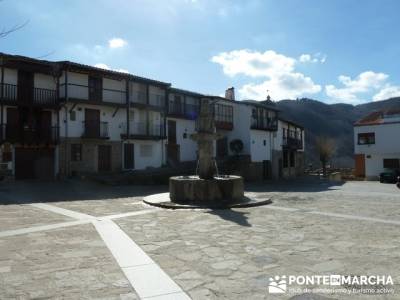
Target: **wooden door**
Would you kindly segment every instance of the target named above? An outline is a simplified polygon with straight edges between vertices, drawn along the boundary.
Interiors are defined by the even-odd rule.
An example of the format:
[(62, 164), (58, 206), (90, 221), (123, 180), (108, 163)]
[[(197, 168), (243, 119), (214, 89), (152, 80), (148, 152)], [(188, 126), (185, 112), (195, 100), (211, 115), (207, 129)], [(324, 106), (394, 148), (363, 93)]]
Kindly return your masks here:
[(124, 144), (124, 169), (134, 169), (134, 144)]
[(167, 145), (166, 143), (167, 160), (168, 164), (172, 166), (174, 166), (180, 162), (180, 146), (179, 144), (169, 143)]
[(33, 102), (34, 86), (34, 74), (31, 72), (24, 71), (22, 70), (18, 70), (18, 85), (17, 90), (18, 102), (21, 104), (30, 104)]
[(88, 137), (94, 137), (92, 138), (100, 137), (100, 111), (95, 109), (85, 109), (85, 136)]
[(176, 144), (177, 142), (176, 125), (176, 121), (168, 120), (168, 144)]
[(223, 158), (228, 155), (228, 142), (227, 137), (223, 137), (225, 138), (218, 139), (217, 142), (217, 157), (219, 158)]
[(365, 155), (363, 154), (355, 154), (355, 166), (354, 175), (360, 177), (365, 177)]
[(97, 77), (89, 76), (88, 84), (89, 86), (89, 100), (92, 101), (101, 102), (102, 100), (102, 79), (101, 77)]
[(7, 107), (7, 114), (6, 135), (6, 139), (12, 142), (15, 141), (18, 137), (21, 127), (20, 129), (19, 122), (19, 114), (18, 109), (9, 107), (8, 109)]
[(16, 148), (15, 151), (15, 177), (17, 180), (30, 179), (34, 179), (35, 175), (35, 153), (32, 149), (26, 148)]
[(37, 149), (36, 152), (34, 164), (34, 178), (36, 179), (45, 180), (49, 180), (54, 179), (55, 175), (55, 167), (54, 162), (55, 164), (54, 149), (52, 148), (40, 148), (42, 149)]
[(109, 145), (99, 145), (98, 148), (98, 171), (101, 172), (107, 172), (111, 171), (111, 146)]

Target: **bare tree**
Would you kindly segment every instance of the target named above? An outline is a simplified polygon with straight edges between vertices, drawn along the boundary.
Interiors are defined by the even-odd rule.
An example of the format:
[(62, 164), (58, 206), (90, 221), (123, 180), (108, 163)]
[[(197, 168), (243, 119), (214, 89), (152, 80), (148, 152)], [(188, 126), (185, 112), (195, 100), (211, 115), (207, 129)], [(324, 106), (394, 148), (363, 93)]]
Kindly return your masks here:
[[(1, 29), (0, 30), (0, 38), (3, 38), (14, 32), (19, 30), (24, 27), (29, 23), (29, 20), (28, 20), (23, 23), (15, 25), (9, 28), (4, 27)], [(4, 0), (0, 0), (1, 3)]]
[(3, 38), (16, 31), (26, 26), (29, 22), (29, 20), (21, 24), (15, 25), (13, 27), (9, 28), (4, 28), (0, 30), (0, 38)]
[(326, 169), (327, 162), (331, 159), (336, 150), (336, 143), (334, 139), (324, 136), (320, 136), (316, 138), (315, 145), (317, 151), (319, 155), (323, 170), (323, 175), (325, 178), (327, 174)]

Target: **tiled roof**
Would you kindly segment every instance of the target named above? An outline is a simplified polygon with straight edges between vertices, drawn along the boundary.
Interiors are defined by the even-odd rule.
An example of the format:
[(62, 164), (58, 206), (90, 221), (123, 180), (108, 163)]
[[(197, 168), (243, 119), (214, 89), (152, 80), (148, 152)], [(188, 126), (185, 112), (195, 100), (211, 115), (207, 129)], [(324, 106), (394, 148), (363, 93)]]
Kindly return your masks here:
[(193, 96), (198, 97), (205, 97), (205, 95), (201, 94), (200, 93), (186, 90), (172, 87), (170, 90), (171, 92), (184, 94)]
[[(380, 125), (378, 124), (388, 123), (387, 121), (385, 122), (385, 115), (389, 117), (395, 115), (400, 115), (400, 108), (390, 108), (383, 110), (375, 111), (371, 113), (359, 120), (354, 124), (354, 126), (373, 125)], [(394, 122), (389, 122), (392, 123)]]
[(305, 128), (301, 125), (293, 121), (286, 119), (287, 118), (278, 117), (278, 118), (280, 121), (288, 123), (294, 126), (299, 128), (303, 129)]
[(21, 61), (40, 64), (49, 66), (53, 65), (54, 66), (58, 64), (61, 65), (74, 67), (78, 69), (89, 71), (95, 71), (110, 75), (117, 76), (125, 78), (130, 78), (136, 80), (143, 81), (167, 87), (171, 86), (171, 84), (164, 82), (139, 76), (133, 74), (111, 70), (104, 69), (84, 64), (68, 61), (50, 61), (37, 59), (24, 56), (17, 55), (13, 55), (0, 52), (0, 57), (4, 57), (7, 59), (11, 59), (17, 61)]
[(243, 101), (238, 101), (238, 103), (250, 104), (254, 106), (262, 107), (270, 110), (279, 111), (279, 109), (275, 107), (276, 106), (272, 103), (270, 104), (266, 104), (259, 101), (253, 100), (241, 100)]

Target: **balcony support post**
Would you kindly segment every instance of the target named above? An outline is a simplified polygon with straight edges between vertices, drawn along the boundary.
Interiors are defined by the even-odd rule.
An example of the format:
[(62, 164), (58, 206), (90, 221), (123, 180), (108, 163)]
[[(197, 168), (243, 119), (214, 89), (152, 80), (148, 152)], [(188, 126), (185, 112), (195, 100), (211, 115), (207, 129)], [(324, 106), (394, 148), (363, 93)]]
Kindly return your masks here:
[(0, 90), (0, 107), (1, 105), (0, 112), (1, 116), (0, 117), (0, 124), (1, 122), (0, 129), (1, 130), (0, 134), (2, 138), (3, 133), (4, 115), (4, 106), (3, 102), (4, 94), (4, 64), (3, 57), (0, 58), (1, 69)]
[(65, 75), (64, 80), (65, 85), (64, 86), (65, 92), (64, 90), (65, 104), (65, 119), (64, 123), (65, 129), (65, 139), (64, 143), (65, 147), (64, 151), (65, 161), (65, 174), (63, 175), (68, 176), (69, 174), (69, 157), (68, 157), (70, 152), (68, 148), (68, 108), (67, 106), (69, 98), (68, 93), (68, 66), (64, 69)]
[(117, 107), (112, 115), (112, 118), (114, 118), (119, 109), (119, 107)]
[(57, 145), (59, 141), (60, 131), (60, 99), (59, 95), (60, 87), (60, 76), (61, 75), (57, 74), (56, 83), (56, 92), (57, 110), (57, 118), (56, 120), (57, 124), (56, 133), (55, 139)]
[(130, 104), (129, 97), (130, 99), (129, 92), (129, 88), (130, 82), (128, 78), (126, 80), (126, 105), (127, 113), (126, 118), (127, 122), (126, 135), (127, 139), (129, 139), (130, 133)]

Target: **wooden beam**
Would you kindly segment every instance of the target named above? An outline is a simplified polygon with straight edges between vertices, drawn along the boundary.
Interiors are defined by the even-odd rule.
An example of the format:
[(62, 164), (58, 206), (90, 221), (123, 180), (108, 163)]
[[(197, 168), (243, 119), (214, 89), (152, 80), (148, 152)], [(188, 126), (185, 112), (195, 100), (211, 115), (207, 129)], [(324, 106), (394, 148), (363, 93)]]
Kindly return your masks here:
[(114, 118), (119, 109), (119, 107), (117, 107), (112, 116), (112, 118)]

